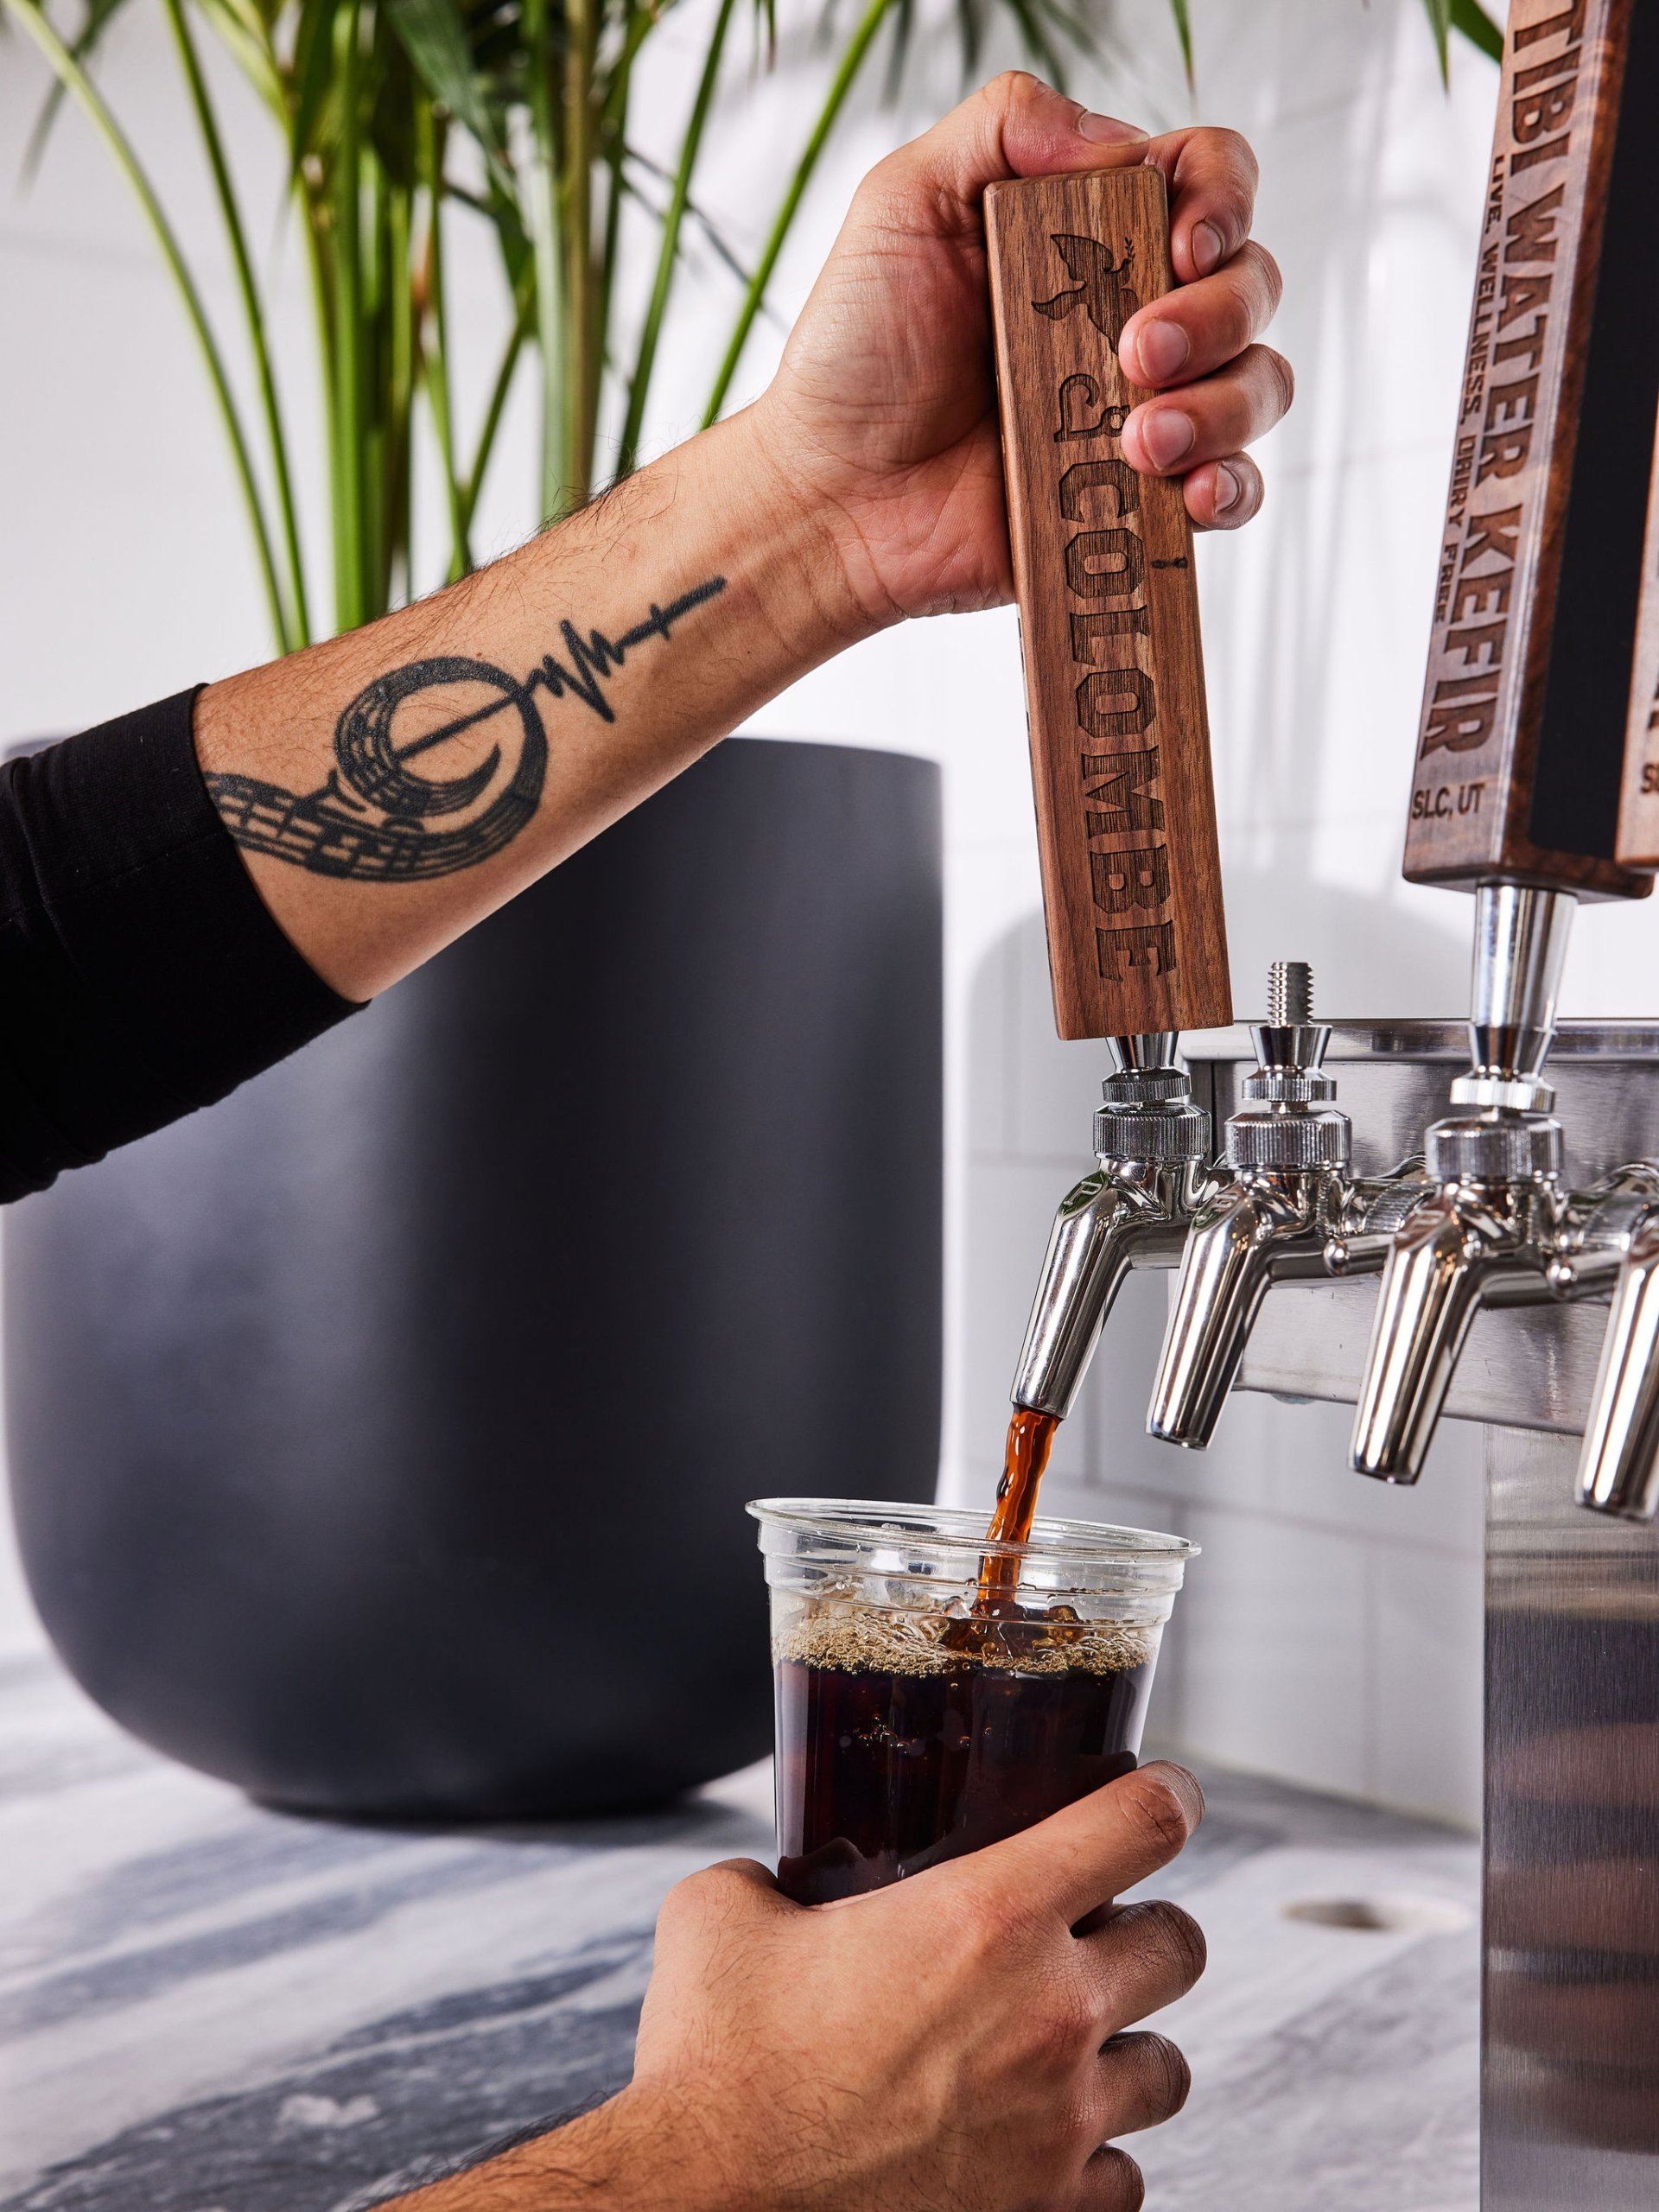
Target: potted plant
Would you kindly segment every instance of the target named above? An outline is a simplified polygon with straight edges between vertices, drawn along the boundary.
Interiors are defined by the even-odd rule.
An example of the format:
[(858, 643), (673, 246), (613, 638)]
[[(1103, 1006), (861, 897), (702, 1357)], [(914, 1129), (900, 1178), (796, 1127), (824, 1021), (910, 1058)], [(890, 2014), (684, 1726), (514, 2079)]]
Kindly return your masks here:
[[(147, 1742), (262, 1796), (318, 1811), (460, 1818), (601, 1810), (662, 1799), (761, 1752), (771, 1734), (763, 1588), (741, 1505), (779, 1489), (925, 1499), (936, 1482), (941, 1377), (942, 1092), (938, 769), (929, 760), (845, 747), (729, 742), (354, 1019), (222, 1102), (22, 1203), (6, 1223), (6, 1404), (14, 1509), (29, 1582), (57, 1649), (89, 1694)], [(470, 523), (514, 376), (539, 380), (545, 511), (587, 495), (601, 420), (632, 461), (736, 1), (719, 0), (671, 174), (658, 184), (656, 269), (639, 327), (618, 327), (619, 209), (652, 183), (628, 139), (630, 73), (659, 16), (645, 0), (164, 0), (237, 273), (257, 410), (246, 420), (175, 230), (89, 72), (96, 37), (124, 0), (96, 0), (79, 36), (66, 39), (34, 0), (3, 0), (93, 120), (141, 200), (199, 339), (242, 480), (280, 649), (323, 628), (301, 563), (293, 463), (242, 200), (197, 47), (201, 25), (227, 42), (285, 136), (289, 188), (311, 268), (327, 428), (336, 626), (360, 621), (408, 594), (416, 393), (439, 447), (453, 572), (470, 563)], [(845, 94), (885, 30), (901, 60), (910, 0), (871, 0), (826, 57), (827, 87), (754, 270), (741, 273), (714, 413)], [(462, 429), (451, 400), (445, 260), (464, 223), (481, 226), (512, 302), (509, 334), (481, 420)], [(1002, 0), (1046, 67), (1069, 29), (1059, 0)], [(963, 0), (966, 59), (994, 0)]]
[[(693, 193), (707, 125), (733, 47), (738, 0), (718, 0), (674, 160), (665, 171), (644, 159), (631, 135), (631, 98), (639, 54), (671, 11), (673, 0), (159, 0), (173, 35), (234, 271), (257, 401), (250, 421), (174, 224), (93, 73), (98, 41), (129, 0), (86, 0), (78, 29), (60, 29), (45, 0), (0, 0), (0, 11), (32, 40), (56, 81), (42, 125), (65, 95), (81, 106), (137, 197), (198, 343), (236, 467), (278, 652), (369, 620), (415, 593), (410, 556), (416, 394), (424, 394), (440, 465), (452, 578), (473, 565), (472, 526), (510, 389), (520, 372), (536, 376), (541, 427), (539, 511), (550, 518), (591, 494), (601, 421), (613, 433), (620, 474), (633, 467), (688, 225), (702, 220)], [(333, 606), (325, 622), (302, 562), (295, 465), (245, 203), (199, 50), (201, 33), (221, 41), (257, 94), (283, 144), (291, 207), (310, 274), (333, 527)], [(730, 262), (736, 293), (728, 340), (703, 413), (712, 422), (722, 406), (785, 240), (849, 93), (884, 40), (894, 81), (914, 33), (914, 0), (867, 0), (849, 29), (824, 16), (822, 97), (753, 269)], [(484, 234), (510, 304), (507, 335), (480, 420), (460, 423), (451, 383), (446, 259)], [(1032, 64), (1062, 81), (1068, 57), (1095, 51), (1089, 19), (1065, 0), (959, 0), (955, 18), (966, 74), (998, 17), (1011, 25)], [(622, 212), (627, 201), (647, 208), (658, 228), (654, 270), (645, 314), (626, 331), (616, 307)], [(1444, 69), (1454, 31), (1496, 56), (1502, 35), (1476, 0), (1424, 0)], [(1194, 60), (1189, 0), (1169, 0), (1173, 29), (1191, 78)], [(777, 0), (747, 0), (760, 38), (775, 38)]]

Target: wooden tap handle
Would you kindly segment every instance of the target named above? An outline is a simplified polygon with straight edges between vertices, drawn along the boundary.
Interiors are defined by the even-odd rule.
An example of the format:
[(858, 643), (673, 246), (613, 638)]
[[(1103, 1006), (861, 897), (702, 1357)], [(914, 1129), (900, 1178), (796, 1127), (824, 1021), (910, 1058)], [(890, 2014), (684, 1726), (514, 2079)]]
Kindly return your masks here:
[(1051, 973), (1059, 1035), (1074, 1039), (1219, 1026), (1232, 1020), (1192, 538), (1179, 482), (1141, 478), (1122, 456), (1122, 423), (1146, 392), (1128, 382), (1116, 356), (1122, 324), (1136, 308), (1173, 287), (1163, 176), (1141, 168), (992, 185), (984, 200), (1013, 565), (1020, 614)]
[(1651, 871), (1659, 868), (1659, 444), (1656, 441), (1649, 492), (1646, 543), (1643, 563), (1634, 663), (1630, 686), (1616, 855), (1624, 867)]
[(1659, 11), (1651, 0), (1511, 0), (1407, 838), (1405, 875), (1431, 883), (1527, 882), (1597, 897), (1642, 895), (1651, 885), (1619, 863), (1618, 810), (1647, 489), (1659, 387), (1659, 307), (1651, 228), (1650, 147), (1659, 124)]

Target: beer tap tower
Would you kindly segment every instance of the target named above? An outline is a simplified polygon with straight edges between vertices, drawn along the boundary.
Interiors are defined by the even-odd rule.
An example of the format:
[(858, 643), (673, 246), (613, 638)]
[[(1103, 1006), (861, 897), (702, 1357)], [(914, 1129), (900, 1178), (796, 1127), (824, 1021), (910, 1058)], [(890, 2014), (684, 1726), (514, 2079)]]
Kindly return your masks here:
[(1142, 392), (1124, 376), (1116, 350), (1128, 316), (1172, 286), (1165, 181), (1155, 168), (1141, 168), (993, 185), (985, 202), (1011, 543), (1020, 623), (1051, 973), (1059, 1035), (1105, 1040), (1111, 1064), (1093, 1128), (1097, 1167), (1064, 1199), (1055, 1221), (1012, 1391), (1014, 1405), (1063, 1418), (1070, 1410), (1116, 1294), (1129, 1268), (1177, 1264), (1191, 1219), (1210, 1189), (1211, 1118), (1193, 1103), (1177, 1048), (1182, 1030), (1230, 1021), (1231, 1013), (1190, 521), (1179, 483), (1142, 479), (1122, 456), (1122, 426)]
[[(1659, 8), (1647, 0), (1511, 0), (1408, 834), (1407, 876), (1473, 894), (1474, 971), (1468, 1028), (1426, 1020), (1320, 1025), (1290, 1068), (1272, 1033), (1188, 1039), (1194, 1098), (1229, 1124), (1230, 1179), (1211, 1187), (1192, 1235), (1154, 1402), (1154, 1433), (1202, 1442), (1227, 1385), (1355, 1403), (1354, 1465), (1395, 1484), (1415, 1482), (1441, 1414), (1484, 1424), (1487, 1482), (1481, 2200), (1486, 2212), (1648, 2211), (1659, 2202), (1659, 1021), (1560, 1021), (1557, 1005), (1569, 930), (1580, 903), (1641, 899), (1659, 864), (1659, 264), (1647, 233), (1647, 153), (1659, 130)], [(1377, 1179), (1354, 1236), (1319, 1235), (1361, 1184), (1348, 1160), (1267, 1163), (1247, 1123), (1276, 1099), (1287, 1121), (1315, 1065), (1343, 1074), (1350, 1157), (1376, 1171), (1426, 1122), (1422, 1167)], [(1382, 1259), (1381, 1286), (1346, 1278)], [(1282, 1200), (1301, 1173), (1300, 1216)]]
[(1434, 1190), (1397, 1229), (1385, 1268), (1357, 1406), (1353, 1465), (1388, 1481), (1415, 1481), (1476, 1311), (1481, 1305), (1605, 1294), (1659, 1179), (1640, 1163), (1575, 1196), (1562, 1183), (1563, 1133), (1543, 1071), (1556, 1027), (1559, 981), (1577, 900), (1645, 896), (1653, 881), (1616, 857), (1648, 474), (1659, 386), (1659, 314), (1646, 215), (1647, 149), (1659, 117), (1659, 37), (1651, 10), (1623, 0), (1580, 0), (1569, 8), (1518, 7), (1510, 25), (1406, 846), (1409, 880), (1472, 888), (1476, 902), (1470, 1070), (1452, 1084), (1452, 1114), (1427, 1130), (1425, 1164)]

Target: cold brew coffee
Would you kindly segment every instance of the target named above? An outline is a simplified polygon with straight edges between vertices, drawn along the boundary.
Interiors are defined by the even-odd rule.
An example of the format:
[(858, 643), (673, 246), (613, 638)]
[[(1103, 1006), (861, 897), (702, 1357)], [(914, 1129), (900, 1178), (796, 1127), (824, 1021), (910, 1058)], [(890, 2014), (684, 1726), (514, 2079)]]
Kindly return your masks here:
[(780, 1886), (800, 1903), (820, 1903), (880, 1885), (1012, 1834), (1134, 1768), (1152, 1675), (1153, 1649), (1134, 1629), (1092, 1624), (1007, 1608), (1001, 1617), (951, 1619), (890, 1614), (834, 1603), (810, 1612), (776, 1644)]
[(983, 1518), (946, 1508), (780, 1498), (754, 1503), (770, 1589), (777, 1718), (779, 1886), (804, 1904), (828, 1902), (882, 1885), (1013, 1834), (1134, 1768), (1161, 1633), (1195, 1548), (1176, 1535), (1028, 1516), (1041, 1454), (1024, 1456), (1033, 1480), (1022, 1499), (1011, 1484), (1001, 1500), (1024, 1519), (1023, 1541), (984, 1534)]

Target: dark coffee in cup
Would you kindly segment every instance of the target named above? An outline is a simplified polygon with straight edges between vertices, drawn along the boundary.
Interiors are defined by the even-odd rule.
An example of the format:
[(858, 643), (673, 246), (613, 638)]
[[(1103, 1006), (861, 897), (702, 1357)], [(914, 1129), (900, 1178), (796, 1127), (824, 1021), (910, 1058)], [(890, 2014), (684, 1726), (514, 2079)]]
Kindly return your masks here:
[(802, 1904), (822, 1904), (886, 1885), (1014, 1834), (1135, 1767), (1161, 1634), (1194, 1548), (1179, 1536), (1074, 1522), (1027, 1520), (1022, 1541), (986, 1535), (982, 1518), (951, 1509), (776, 1498), (750, 1506), (760, 1525), (770, 1592), (777, 1719), (777, 1799), (780, 1887)]
[(884, 1634), (886, 1617), (836, 1608), (785, 1633), (776, 1662), (779, 1886), (802, 1904), (818, 1904), (886, 1884), (1013, 1834), (1134, 1768), (1153, 1674), (1152, 1652), (1133, 1630), (1096, 1630), (1033, 1614), (951, 1623), (938, 1640), (918, 1650), (913, 1639)]

